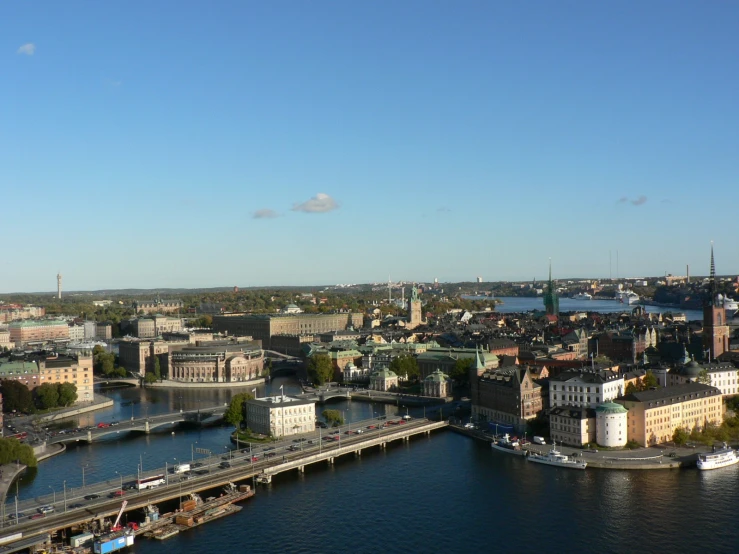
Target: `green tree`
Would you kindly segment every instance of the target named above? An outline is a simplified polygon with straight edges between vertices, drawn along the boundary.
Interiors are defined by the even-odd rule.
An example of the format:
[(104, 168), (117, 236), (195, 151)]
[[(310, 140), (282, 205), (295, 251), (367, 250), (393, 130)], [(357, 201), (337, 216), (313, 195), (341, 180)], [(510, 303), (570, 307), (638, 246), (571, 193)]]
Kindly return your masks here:
[(651, 370), (647, 370), (646, 375), (641, 379), (642, 389), (640, 390), (648, 390), (659, 386), (659, 382), (654, 374)]
[(672, 440), (676, 445), (681, 446), (687, 442), (689, 438), (689, 434), (686, 429), (680, 428), (676, 428), (673, 434)]
[(244, 419), (244, 405), (247, 400), (255, 398), (251, 393), (240, 393), (233, 396), (228, 409), (224, 415), (224, 420), (239, 429)]
[(18, 461), (20, 463), (30, 467), (37, 467), (37, 461), (31, 446), (20, 443), (18, 440), (11, 438), (0, 439), (0, 465)]
[(611, 366), (612, 364), (612, 360), (608, 357), (604, 355), (602, 355), (594, 358), (594, 363), (606, 366)]
[(329, 409), (322, 412), (322, 416), (326, 422), (329, 426), (334, 427), (339, 426), (344, 424), (344, 420), (341, 411)]
[(697, 382), (702, 384), (709, 385), (711, 384), (711, 378), (707, 370), (708, 369), (702, 369), (699, 373), (697, 378)]
[(324, 353), (319, 353), (314, 355), (309, 359), (307, 371), (310, 378), (315, 384), (320, 385), (332, 380), (334, 375), (334, 369), (330, 357)]
[(73, 383), (60, 383), (57, 385), (58, 389), (58, 405), (67, 407), (75, 403), (78, 397), (77, 390), (77, 386)]
[(45, 383), (37, 387), (34, 391), (39, 408), (44, 409), (56, 408), (59, 404), (59, 391), (56, 385), (51, 383)]
[(474, 360), (470, 358), (460, 358), (456, 360), (454, 367), (450, 372), (449, 376), (459, 384), (463, 384), (469, 382), (469, 372), (474, 363)]
[[(634, 393), (639, 391), (639, 389), (633, 382), (629, 382), (627, 386), (626, 385), (625, 393), (626, 395)], [(637, 382), (639, 382), (638, 379)]]
[(27, 386), (19, 381), (7, 379), (2, 381), (1, 387), (3, 400), (3, 412), (19, 412), (28, 413), (34, 410), (33, 396)]
[(407, 354), (403, 354), (393, 359), (389, 365), (389, 369), (396, 373), (399, 377), (411, 380), (417, 379), (420, 375), (420, 372), (416, 358), (414, 356)]
[(157, 381), (157, 379), (156, 375), (152, 372), (147, 372), (145, 375), (144, 380), (146, 384), (151, 384)]
[(154, 355), (153, 364), (153, 373), (155, 376), (157, 380), (161, 380), (161, 365), (159, 357), (156, 355)]

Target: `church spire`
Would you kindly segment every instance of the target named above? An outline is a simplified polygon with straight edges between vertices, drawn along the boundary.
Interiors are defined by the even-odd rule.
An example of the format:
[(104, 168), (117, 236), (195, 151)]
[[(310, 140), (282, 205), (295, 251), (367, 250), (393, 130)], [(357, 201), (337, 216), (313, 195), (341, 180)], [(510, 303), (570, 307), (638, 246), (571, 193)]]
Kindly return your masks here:
[(707, 305), (711, 305), (718, 306), (718, 297), (716, 281), (716, 276), (714, 254), (713, 241), (711, 241), (710, 269), (709, 284), (709, 289), (708, 296), (706, 303)]
[(478, 372), (479, 375), (479, 370), (484, 370), (485, 366), (481, 359), (478, 345), (476, 345), (476, 353), (475, 368)]

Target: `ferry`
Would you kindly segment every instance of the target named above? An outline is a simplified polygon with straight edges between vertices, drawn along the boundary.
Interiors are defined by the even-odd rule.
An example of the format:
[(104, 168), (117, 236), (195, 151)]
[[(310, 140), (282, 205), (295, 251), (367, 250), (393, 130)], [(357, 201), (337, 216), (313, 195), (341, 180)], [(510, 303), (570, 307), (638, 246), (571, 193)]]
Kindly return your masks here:
[(592, 300), (593, 296), (586, 292), (582, 292), (573, 296), (573, 299), (578, 300)]
[(562, 454), (560, 451), (556, 450), (556, 443), (553, 443), (552, 449), (545, 455), (530, 451), (529, 452), (527, 458), (529, 461), (539, 463), (573, 469), (585, 469), (587, 465), (586, 461), (577, 460)]
[(727, 443), (723, 443), (723, 448), (718, 450), (714, 449), (712, 453), (699, 454), (697, 462), (697, 468), (700, 470), (707, 470), (716, 469), (737, 464), (739, 461), (739, 455), (736, 450), (728, 447)]
[(639, 295), (631, 291), (621, 292), (618, 296), (619, 302), (629, 304), (634, 304), (639, 303), (640, 299)]
[(739, 302), (728, 297), (723, 295), (719, 294), (717, 298), (718, 301), (723, 308), (729, 311), (739, 311)]
[(523, 456), (526, 452), (520, 448), (521, 446), (517, 439), (511, 439), (507, 432), (503, 437), (491, 443), (491, 447), (496, 450), (507, 453), (517, 455)]

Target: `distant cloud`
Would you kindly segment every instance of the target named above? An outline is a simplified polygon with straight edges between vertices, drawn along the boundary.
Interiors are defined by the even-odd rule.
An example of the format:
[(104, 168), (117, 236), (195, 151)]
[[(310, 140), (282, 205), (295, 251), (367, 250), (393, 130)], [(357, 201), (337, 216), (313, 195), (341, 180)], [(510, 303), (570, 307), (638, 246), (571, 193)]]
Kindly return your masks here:
[(105, 82), (106, 85), (113, 88), (116, 88), (121, 86), (123, 82), (122, 80), (116, 80), (106, 79)]
[(17, 53), (17, 54), (21, 54), (30, 56), (34, 55), (36, 49), (35, 44), (31, 43), (26, 43), (18, 48)]
[(324, 213), (332, 211), (339, 207), (335, 200), (330, 196), (324, 193), (318, 193), (317, 195), (302, 203), (294, 205), (292, 209), (294, 211), (299, 211), (307, 213)]
[(275, 218), (280, 215), (272, 209), (264, 208), (265, 209), (260, 209), (253, 212), (253, 219), (266, 219)]
[(662, 199), (661, 202), (663, 204), (672, 204), (672, 200), (670, 199)]
[(634, 206), (639, 206), (645, 204), (647, 201), (647, 196), (642, 195), (635, 199), (630, 199), (627, 197), (621, 197), (617, 203), (629, 203)]
[(451, 213), (452, 211), (450, 208), (446, 207), (441, 207), (437, 209), (437, 213)]

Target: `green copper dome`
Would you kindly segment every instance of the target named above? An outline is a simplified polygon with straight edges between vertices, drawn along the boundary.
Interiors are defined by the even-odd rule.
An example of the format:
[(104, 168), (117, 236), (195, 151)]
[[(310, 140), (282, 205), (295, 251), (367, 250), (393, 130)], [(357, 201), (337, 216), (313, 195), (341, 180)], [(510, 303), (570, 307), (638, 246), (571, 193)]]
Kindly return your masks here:
[(611, 402), (607, 402), (596, 407), (596, 412), (599, 413), (610, 414), (627, 413), (628, 411), (625, 407), (620, 404)]

